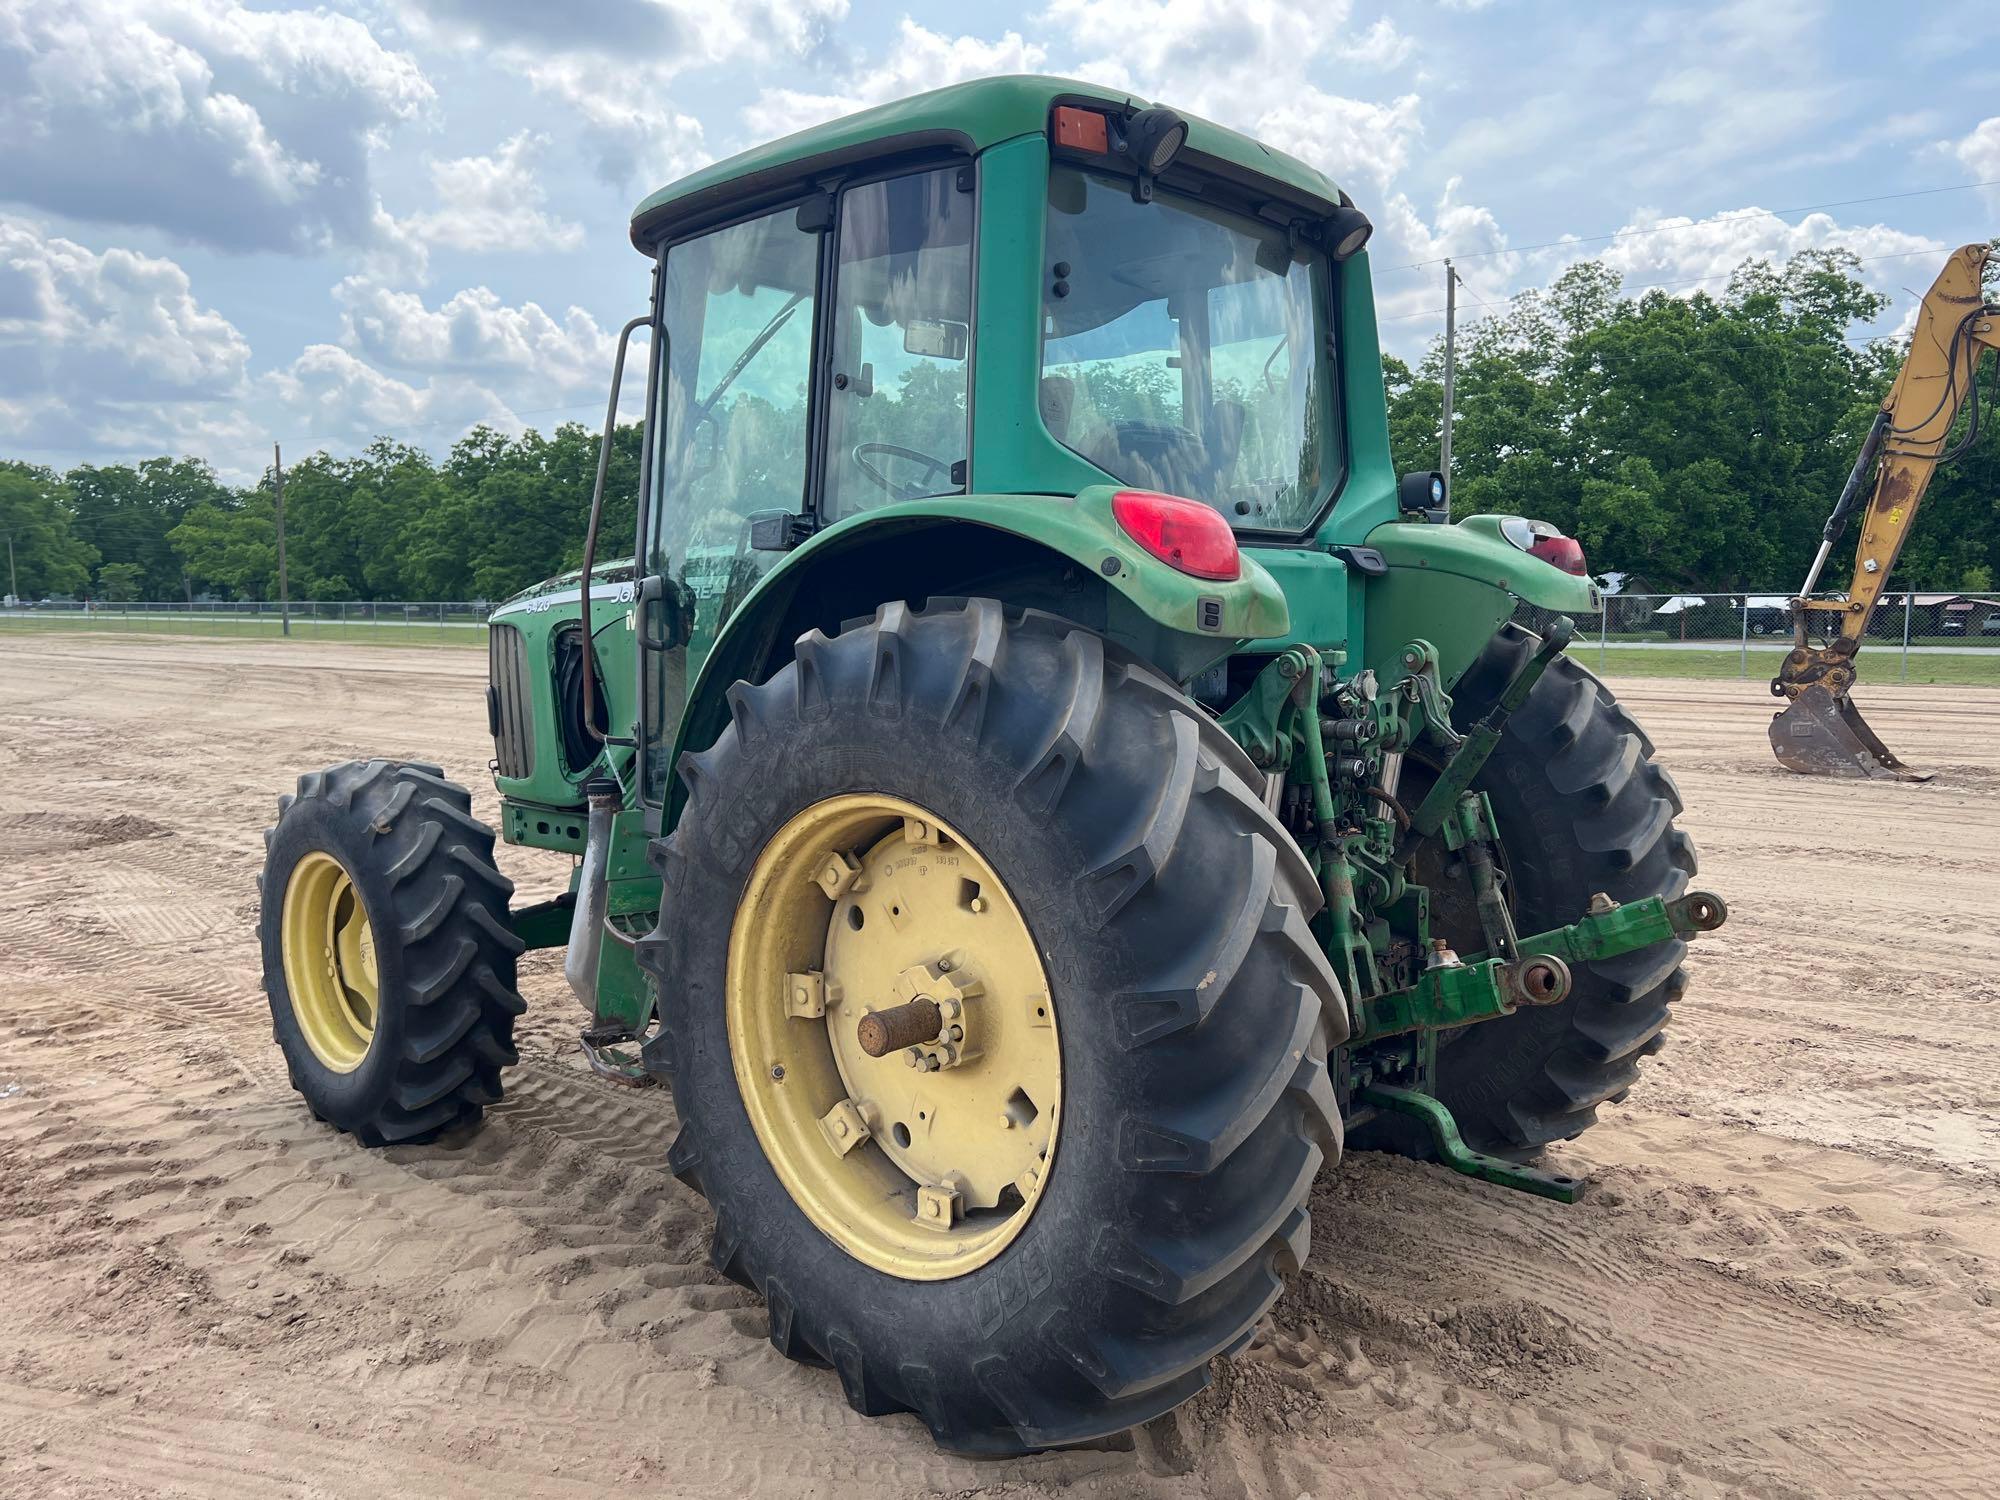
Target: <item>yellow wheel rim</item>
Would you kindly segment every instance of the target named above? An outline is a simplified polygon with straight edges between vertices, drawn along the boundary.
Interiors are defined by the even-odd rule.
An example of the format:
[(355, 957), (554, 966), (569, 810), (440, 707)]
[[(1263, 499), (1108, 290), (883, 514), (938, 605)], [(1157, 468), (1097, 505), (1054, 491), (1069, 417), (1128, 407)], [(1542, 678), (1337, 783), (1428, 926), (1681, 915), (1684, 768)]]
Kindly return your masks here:
[(379, 998), (377, 959), (371, 923), (349, 872), (330, 854), (314, 850), (294, 867), (284, 893), (281, 923), (283, 967), (290, 1004), (306, 1042), (318, 1060), (334, 1072), (352, 1072), (366, 1056), (373, 1039)]
[[(994, 869), (955, 831), (915, 804), (877, 794), (830, 798), (796, 815), (768, 842), (751, 873), (732, 931), (726, 986), (726, 1024), (735, 1073), (752, 1125), (780, 1181), (816, 1226), (849, 1254), (874, 1268), (911, 1281), (960, 1276), (989, 1261), (1015, 1238), (1038, 1204), (1054, 1161), (1062, 1088), (1055, 1005), (1024, 917)], [(911, 1017), (932, 1034), (903, 1034), (901, 1043), (876, 1056), (889, 1020)]]

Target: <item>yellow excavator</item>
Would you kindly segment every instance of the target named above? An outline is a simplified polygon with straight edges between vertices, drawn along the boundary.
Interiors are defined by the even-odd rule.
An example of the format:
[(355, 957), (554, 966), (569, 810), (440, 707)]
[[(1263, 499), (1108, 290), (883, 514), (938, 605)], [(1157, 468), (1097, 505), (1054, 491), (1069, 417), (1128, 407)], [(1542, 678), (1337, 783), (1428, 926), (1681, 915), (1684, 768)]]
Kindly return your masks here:
[[(1935, 468), (1967, 450), (1979, 434), (1978, 369), (1986, 349), (2000, 350), (2000, 307), (1986, 302), (1982, 290), (1990, 246), (1975, 243), (1956, 250), (1923, 300), (1907, 357), (1871, 426), (1845, 487), (1823, 530), (1822, 541), (1793, 607), (1794, 643), (1770, 689), (1788, 703), (1768, 727), (1771, 744), (1780, 764), (1804, 774), (1910, 781), (1929, 780), (1889, 751), (1848, 697), (1856, 677), (1855, 658), (1879, 598), (1912, 528)], [(1851, 584), (1844, 599), (1814, 600), (1809, 597), (1862, 492), (1872, 466), (1877, 470), (1874, 488), (1865, 510)], [(1966, 432), (1948, 452), (1945, 445), (1957, 418), (1969, 402), (1971, 410)]]

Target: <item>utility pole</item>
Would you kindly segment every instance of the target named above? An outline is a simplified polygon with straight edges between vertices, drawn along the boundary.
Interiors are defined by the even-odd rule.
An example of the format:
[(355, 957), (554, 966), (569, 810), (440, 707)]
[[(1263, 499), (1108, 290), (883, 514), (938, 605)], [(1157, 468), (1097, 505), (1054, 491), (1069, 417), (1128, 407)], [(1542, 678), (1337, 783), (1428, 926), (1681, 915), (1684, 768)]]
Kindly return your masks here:
[(280, 447), (274, 441), (275, 512), (281, 615), (281, 634), (289, 637), (289, 614), (283, 488), (283, 473)]
[(1455, 345), (1455, 290), (1461, 279), (1448, 257), (1444, 262), (1446, 273), (1446, 319), (1441, 436), (1440, 470), (1448, 487), (1451, 482), (1452, 430), (1454, 407)]
[(12, 531), (7, 534), (10, 580), (10, 597), (19, 600), (18, 579), (15, 567), (15, 557)]

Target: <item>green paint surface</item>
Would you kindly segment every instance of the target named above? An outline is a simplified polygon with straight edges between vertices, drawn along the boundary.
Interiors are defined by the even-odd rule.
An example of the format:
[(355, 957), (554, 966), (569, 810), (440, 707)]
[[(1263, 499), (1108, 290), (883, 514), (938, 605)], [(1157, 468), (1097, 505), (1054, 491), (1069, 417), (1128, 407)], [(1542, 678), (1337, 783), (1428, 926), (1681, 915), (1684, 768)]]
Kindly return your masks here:
[[(1150, 100), (1093, 84), (1053, 77), (1018, 75), (972, 80), (868, 109), (751, 148), (668, 184), (645, 198), (633, 212), (635, 223), (750, 178), (765, 179), (796, 173), (802, 182), (816, 161), (901, 138), (950, 143), (973, 155), (1020, 136), (1034, 135), (1039, 151), (1051, 108), (1058, 97), (1094, 100), (1115, 108), (1148, 106)], [(1331, 207), (1340, 192), (1328, 178), (1305, 163), (1222, 126), (1191, 115), (1185, 152), (1260, 175)]]

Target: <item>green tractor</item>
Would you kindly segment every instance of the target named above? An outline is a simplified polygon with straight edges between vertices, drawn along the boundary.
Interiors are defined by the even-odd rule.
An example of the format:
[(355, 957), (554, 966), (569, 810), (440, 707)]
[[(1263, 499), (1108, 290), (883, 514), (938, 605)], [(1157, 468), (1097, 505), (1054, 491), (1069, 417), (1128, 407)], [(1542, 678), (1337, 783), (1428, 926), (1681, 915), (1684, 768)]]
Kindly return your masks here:
[(435, 766), (381, 759), (306, 775), (269, 834), (261, 933), (276, 1038), (312, 1111), (368, 1144), (425, 1141), (469, 1125), (501, 1095), (526, 948), (563, 946), (591, 1063), (611, 1081), (669, 1085), (680, 1124), (666, 1161), (714, 1210), (713, 1264), (762, 1297), (779, 1351), (832, 1369), (858, 1412), (915, 1412), (945, 1449), (995, 1456), (1100, 1439), (1165, 1413), (1205, 1385), (1213, 1356), (1241, 1348), (1308, 1251), (1308, 1190), (1346, 1145), (1400, 1151), (1565, 1200), (1578, 1184), (1533, 1162), (1627, 1092), (1683, 987), (1684, 939), (1720, 924), (1650, 742), (1603, 685), (1563, 653), (1575, 617), (1601, 607), (1575, 544), (1515, 516), (1449, 517), (1442, 477), (1393, 471), (1362, 211), (1318, 171), (1216, 125), (1069, 80), (999, 77), (872, 109), (720, 162), (645, 199), (630, 236), (652, 266), (651, 306), (620, 337), (605, 452), (631, 335), (649, 334), (639, 523), (630, 560), (599, 562), (603, 462), (581, 570), (530, 589), (492, 614), (488, 697), (503, 840), (575, 860), (565, 896), (517, 907), (467, 795)]

